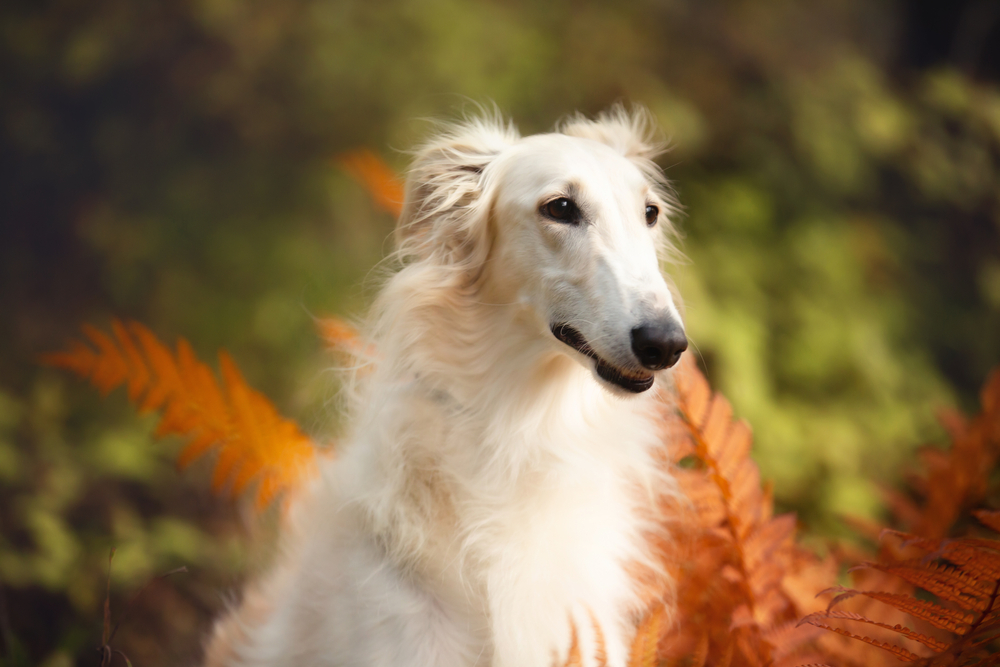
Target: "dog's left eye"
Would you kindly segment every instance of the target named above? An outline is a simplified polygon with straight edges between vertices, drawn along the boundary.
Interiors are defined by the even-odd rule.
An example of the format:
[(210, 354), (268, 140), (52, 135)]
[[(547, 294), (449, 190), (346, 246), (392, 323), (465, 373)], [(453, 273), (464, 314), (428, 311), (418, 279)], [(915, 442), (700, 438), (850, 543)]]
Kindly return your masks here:
[(570, 199), (564, 197), (553, 200), (542, 206), (541, 210), (542, 214), (551, 219), (560, 222), (572, 224), (579, 222), (580, 216), (580, 211), (576, 204)]
[(657, 221), (658, 217), (659, 210), (656, 206), (652, 205), (647, 205), (645, 209), (645, 215), (647, 226), (651, 227), (655, 225)]

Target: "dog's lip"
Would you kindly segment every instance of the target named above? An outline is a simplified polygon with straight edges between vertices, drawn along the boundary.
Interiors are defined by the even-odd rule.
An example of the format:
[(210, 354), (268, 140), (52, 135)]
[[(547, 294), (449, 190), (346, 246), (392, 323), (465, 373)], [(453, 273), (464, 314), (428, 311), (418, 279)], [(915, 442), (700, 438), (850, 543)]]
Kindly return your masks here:
[(595, 361), (597, 374), (603, 379), (627, 391), (634, 393), (641, 393), (647, 390), (653, 385), (654, 377), (652, 373), (628, 373), (610, 364), (597, 354), (579, 331), (566, 323), (551, 324), (551, 331), (556, 338), (567, 345)]

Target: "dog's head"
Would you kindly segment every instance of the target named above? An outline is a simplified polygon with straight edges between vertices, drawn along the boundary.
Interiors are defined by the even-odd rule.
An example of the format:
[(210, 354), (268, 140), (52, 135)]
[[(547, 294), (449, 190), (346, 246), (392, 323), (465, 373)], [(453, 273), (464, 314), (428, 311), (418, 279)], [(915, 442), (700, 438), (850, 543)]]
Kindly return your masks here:
[(659, 148), (649, 138), (647, 116), (617, 108), (593, 121), (575, 117), (556, 132), (520, 138), (512, 127), (497, 121), (473, 121), (459, 126), (426, 146), (418, 155), (408, 181), (407, 197), (397, 234), (402, 255), (435, 263), (457, 273), (468, 292), (481, 303), (522, 305), (539, 332), (561, 350), (589, 366), (602, 383), (617, 393), (640, 393), (652, 387), (655, 372), (674, 365), (687, 346), (682, 321), (660, 269), (672, 207), (662, 174), (652, 161)]

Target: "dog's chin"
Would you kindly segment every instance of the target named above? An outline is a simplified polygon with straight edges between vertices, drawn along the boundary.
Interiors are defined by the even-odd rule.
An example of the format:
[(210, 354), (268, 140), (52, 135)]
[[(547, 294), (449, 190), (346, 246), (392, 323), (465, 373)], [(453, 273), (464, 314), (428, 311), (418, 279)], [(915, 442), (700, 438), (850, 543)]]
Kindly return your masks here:
[(642, 376), (627, 375), (622, 371), (611, 366), (602, 360), (598, 359), (595, 362), (597, 375), (603, 380), (617, 388), (632, 394), (636, 394), (644, 392), (651, 388), (654, 382), (654, 377), (651, 372)]
[(646, 372), (625, 371), (609, 363), (597, 354), (578, 330), (566, 324), (553, 324), (550, 329), (557, 339), (590, 359), (594, 364), (594, 369), (598, 377), (605, 382), (614, 393), (623, 393), (636, 394), (644, 392), (651, 388), (654, 382), (654, 377), (652, 373)]

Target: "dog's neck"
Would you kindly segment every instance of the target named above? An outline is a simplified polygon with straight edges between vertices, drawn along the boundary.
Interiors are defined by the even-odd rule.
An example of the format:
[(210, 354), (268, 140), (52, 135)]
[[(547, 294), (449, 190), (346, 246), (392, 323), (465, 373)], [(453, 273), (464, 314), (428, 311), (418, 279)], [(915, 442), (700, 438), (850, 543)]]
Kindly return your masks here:
[(418, 266), (406, 268), (391, 279), (382, 296), (378, 346), (389, 353), (382, 364), (380, 383), (419, 385), (423, 393), (462, 423), (469, 425), (488, 444), (491, 432), (505, 433), (505, 446), (510, 447), (510, 433), (541, 437), (556, 428), (578, 433), (585, 438), (587, 428), (600, 416), (599, 424), (632, 419), (650, 414), (655, 391), (638, 397), (620, 398), (600, 386), (592, 373), (557, 342), (529, 305), (513, 299), (449, 283), (448, 275)]

